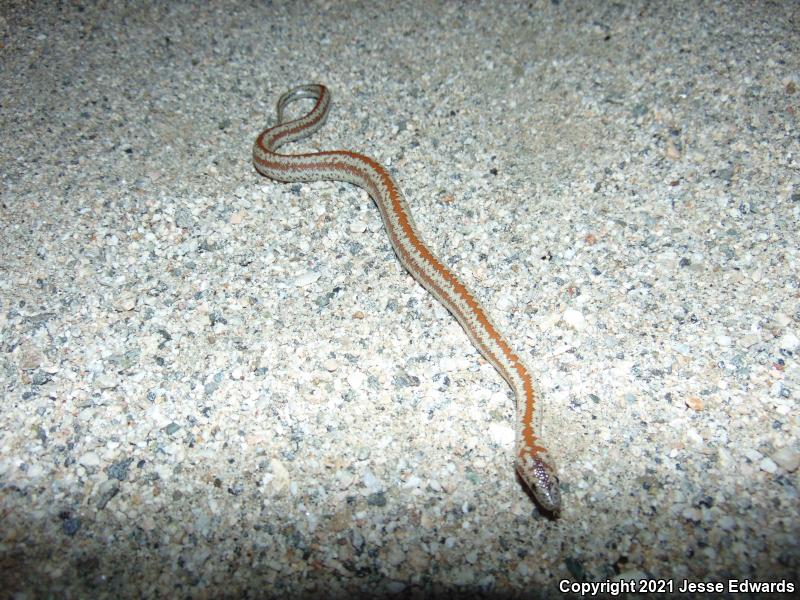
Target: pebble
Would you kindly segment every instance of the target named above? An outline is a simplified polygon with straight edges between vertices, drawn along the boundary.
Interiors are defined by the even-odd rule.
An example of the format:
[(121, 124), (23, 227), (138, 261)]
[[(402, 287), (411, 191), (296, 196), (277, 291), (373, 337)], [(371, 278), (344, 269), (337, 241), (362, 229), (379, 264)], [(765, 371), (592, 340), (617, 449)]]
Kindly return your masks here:
[(95, 504), (99, 511), (105, 509), (110, 500), (114, 498), (118, 494), (120, 489), (118, 480), (113, 479), (107, 479), (100, 484), (96, 492), (96, 500)]
[(69, 517), (71, 518), (65, 518), (62, 524), (62, 528), (64, 532), (67, 536), (72, 537), (80, 530), (81, 526), (81, 520), (78, 518)]
[(357, 219), (350, 222), (349, 227), (350, 232), (355, 233), (364, 233), (367, 228), (366, 222)]
[(490, 439), (495, 443), (504, 447), (509, 447), (513, 445), (515, 433), (512, 427), (506, 425), (495, 423), (491, 423), (487, 429)]
[(498, 298), (495, 304), (499, 312), (506, 312), (510, 310), (514, 305), (514, 299), (507, 294), (501, 294)]
[(124, 481), (127, 479), (129, 468), (133, 461), (133, 458), (129, 458), (117, 461), (105, 469), (109, 477), (120, 481)]
[(97, 386), (101, 389), (113, 389), (117, 387), (118, 381), (115, 376), (107, 373), (104, 373), (96, 378), (95, 382)]
[(777, 464), (769, 457), (764, 457), (759, 463), (759, 468), (764, 471), (768, 473), (773, 474), (777, 472), (778, 468)]
[(688, 345), (681, 343), (674, 343), (672, 346), (675, 351), (684, 356), (689, 356), (691, 353), (691, 349)]
[(362, 484), (366, 487), (368, 491), (376, 492), (383, 489), (382, 482), (367, 468), (362, 475)]
[(36, 349), (28, 348), (21, 353), (19, 363), (19, 368), (23, 370), (35, 370), (41, 365), (43, 358), (41, 352)]
[(439, 493), (443, 491), (443, 488), (441, 484), (437, 479), (433, 478), (432, 478), (428, 480), (427, 484), (429, 488), (435, 492)]
[(287, 489), (290, 483), (290, 476), (288, 471), (281, 461), (275, 458), (270, 460), (270, 469), (272, 477), (269, 482), (270, 489), (275, 493), (281, 492)]
[(413, 475), (408, 478), (404, 484), (404, 488), (416, 488), (422, 485), (422, 479), (416, 475)]
[(585, 326), (585, 319), (582, 313), (575, 309), (568, 309), (563, 313), (562, 317), (565, 323), (571, 327), (576, 330), (582, 330)]
[(686, 406), (696, 411), (703, 411), (704, 405), (702, 399), (696, 396), (691, 396), (685, 399)]
[(89, 451), (80, 456), (78, 462), (82, 465), (86, 467), (91, 468), (99, 466), (100, 462), (99, 456), (93, 451)]
[(764, 457), (761, 453), (754, 449), (746, 449), (744, 452), (745, 457), (751, 461), (755, 463), (760, 461)]
[(800, 466), (800, 452), (794, 450), (788, 447), (784, 447), (773, 453), (771, 457), (774, 462), (782, 469), (790, 473), (795, 472)]
[(125, 312), (132, 311), (136, 306), (136, 296), (132, 293), (127, 292), (122, 294), (114, 301), (113, 306), (116, 311), (121, 312)]
[(354, 370), (347, 375), (347, 381), (351, 388), (356, 389), (360, 389), (363, 385), (366, 379), (366, 375), (360, 371)]
[(345, 490), (351, 487), (355, 480), (355, 475), (347, 471), (338, 471), (336, 476), (340, 489)]
[(637, 569), (630, 569), (621, 572), (611, 577), (611, 581), (645, 581), (651, 579), (651, 578), (645, 571)]
[[(310, 5), (301, 21), (286, 3), (272, 3), (264, 36), (265, 9), (252, 2), (227, 11), (199, 3), (191, 10), (153, 10), (164, 36), (119, 3), (18, 3), (1, 24), (3, 63), (3, 268), (0, 276), (2, 543), (13, 569), (12, 597), (191, 597), (258, 596), (265, 588), (283, 596), (552, 597), (560, 579), (603, 582), (617, 574), (627, 580), (724, 581), (732, 575), (756, 581), (796, 579), (800, 315), (798, 291), (800, 180), (796, 167), (798, 85), (790, 3), (714, 3), (713, 11), (682, 2), (648, 4), (541, 2), (525, 8), (481, 0), (431, 9), (431, 2), (406, 2), (401, 10), (345, 11)], [(275, 102), (297, 79), (281, 70), (287, 59), (330, 84), (334, 105), (321, 132), (283, 147), (287, 153), (343, 148), (374, 155), (399, 180), (422, 237), (478, 297), (533, 375), (539, 432), (559, 472), (564, 511), (557, 520), (541, 516), (514, 472), (515, 413), (508, 387), (445, 310), (401, 269), (367, 193), (346, 182), (281, 183), (256, 175), (248, 155), (258, 128), (276, 122)], [(313, 104), (308, 98), (287, 107), (291, 119)]]
[(785, 333), (780, 339), (778, 344), (780, 348), (794, 352), (800, 350), (800, 340), (797, 336), (792, 333)]
[(389, 595), (398, 595), (402, 593), (406, 589), (407, 585), (400, 581), (391, 581), (387, 583), (386, 590)]
[(29, 479), (35, 479), (41, 476), (45, 472), (41, 465), (37, 464), (34, 464), (29, 466), (26, 474)]
[(305, 287), (315, 282), (320, 278), (321, 274), (318, 272), (313, 271), (309, 271), (302, 274), (294, 278), (294, 285), (297, 287)]
[(761, 337), (758, 334), (753, 333), (747, 334), (741, 337), (740, 340), (741, 345), (745, 348), (750, 348), (761, 341)]
[(717, 344), (723, 347), (727, 347), (731, 346), (732, 340), (731, 336), (725, 335), (717, 335), (716, 340)]
[(367, 496), (367, 504), (370, 506), (381, 507), (386, 505), (387, 503), (386, 495), (382, 492), (375, 492), (377, 493), (372, 493)]
[(667, 141), (665, 152), (666, 157), (672, 160), (678, 160), (680, 157), (680, 153), (676, 146), (674, 142), (671, 139)]

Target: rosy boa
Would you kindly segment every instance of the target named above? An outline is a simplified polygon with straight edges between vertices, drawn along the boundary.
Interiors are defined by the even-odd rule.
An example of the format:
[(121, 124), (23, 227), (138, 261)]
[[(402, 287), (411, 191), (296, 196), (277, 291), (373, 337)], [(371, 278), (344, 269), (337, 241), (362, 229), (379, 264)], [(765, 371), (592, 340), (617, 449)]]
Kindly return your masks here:
[[(424, 244), (411, 216), (409, 208), (398, 186), (385, 168), (373, 159), (355, 152), (340, 150), (293, 155), (280, 154), (275, 151), (282, 145), (311, 135), (323, 125), (331, 105), (331, 94), (325, 86), (316, 84), (298, 86), (282, 95), (277, 104), (277, 125), (262, 130), (253, 147), (253, 163), (259, 173), (277, 181), (292, 182), (329, 180), (349, 182), (366, 190), (377, 205), (390, 241), (399, 260), (410, 274), (450, 311), (460, 324), (476, 348), (497, 370), (510, 386), (515, 394), (517, 409), (515, 444), (516, 453), (515, 468), (542, 508), (557, 516), (561, 505), (558, 479), (551, 462), (545, 458), (548, 453), (539, 440), (536, 427), (535, 394), (530, 373), (490, 319), (475, 297), (442, 261)], [(316, 99), (314, 107), (304, 117), (284, 122), (284, 110), (289, 103), (302, 98)]]

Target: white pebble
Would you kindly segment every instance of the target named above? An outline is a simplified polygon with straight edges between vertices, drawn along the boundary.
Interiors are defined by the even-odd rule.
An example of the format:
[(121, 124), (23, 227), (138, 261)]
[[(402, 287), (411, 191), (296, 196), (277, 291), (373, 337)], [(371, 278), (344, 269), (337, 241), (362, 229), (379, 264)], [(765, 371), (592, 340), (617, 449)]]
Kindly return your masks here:
[(514, 430), (510, 426), (495, 423), (491, 423), (488, 428), (489, 438), (499, 445), (504, 446), (509, 446), (513, 443), (515, 434)]
[(352, 221), (349, 226), (349, 230), (354, 233), (362, 233), (367, 229), (367, 224), (363, 221), (357, 219)]
[(788, 447), (784, 447), (773, 453), (771, 457), (778, 466), (788, 472), (793, 472), (800, 467), (800, 452), (797, 452)]
[(319, 272), (310, 271), (300, 275), (294, 279), (294, 285), (298, 287), (303, 287), (311, 284), (318, 280), (320, 276)]
[(367, 468), (363, 474), (362, 481), (364, 485), (370, 493), (380, 491), (382, 488), (382, 484), (380, 480)]
[(740, 345), (745, 348), (749, 348), (761, 341), (760, 335), (753, 333), (743, 335), (739, 340)]
[(439, 368), (444, 372), (454, 372), (463, 369), (469, 368), (470, 364), (466, 356), (444, 356), (439, 362)]
[(774, 453), (771, 458), (777, 463), (780, 468), (791, 473), (795, 472), (800, 465), (800, 452), (796, 452), (790, 448), (782, 448)]
[(422, 482), (421, 478), (416, 475), (411, 475), (408, 479), (403, 485), (404, 488), (412, 489), (420, 486)]
[(174, 456), (179, 453), (180, 449), (179, 445), (173, 442), (171, 443), (162, 444), (161, 448), (167, 455)]
[(514, 303), (513, 299), (507, 294), (502, 294), (497, 300), (496, 305), (497, 309), (504, 312), (508, 311), (512, 307)]
[(126, 292), (114, 301), (113, 306), (114, 309), (119, 312), (125, 312), (130, 311), (134, 309), (136, 305), (136, 298), (132, 293)]
[(340, 470), (336, 473), (336, 477), (338, 484), (339, 489), (346, 490), (353, 484), (355, 477), (351, 472), (344, 470)]
[(568, 309), (563, 313), (562, 318), (565, 323), (571, 327), (576, 330), (581, 330), (585, 325), (585, 319), (582, 313), (575, 309)]
[(779, 348), (787, 350), (794, 351), (800, 348), (800, 340), (797, 336), (790, 332), (784, 335), (779, 341)]
[(91, 421), (94, 417), (95, 412), (93, 407), (86, 407), (77, 414), (77, 418), (82, 422), (87, 422)]
[(349, 385), (354, 389), (358, 389), (362, 386), (364, 381), (365, 381), (366, 377), (362, 372), (358, 371), (354, 371), (348, 375), (347, 380)]
[(778, 468), (776, 463), (772, 459), (768, 457), (764, 457), (759, 464), (759, 468), (764, 471), (768, 473), (773, 474), (777, 472)]
[(746, 457), (753, 462), (759, 462), (763, 456), (761, 453), (754, 449), (748, 449), (744, 451), (745, 458)]
[(113, 376), (104, 373), (95, 379), (95, 384), (101, 389), (114, 389), (117, 385), (117, 380)]
[(672, 345), (674, 350), (682, 355), (687, 356), (691, 355), (691, 350), (689, 346), (685, 344), (681, 343), (676, 343)]
[(89, 451), (84, 454), (80, 457), (78, 462), (82, 465), (86, 467), (95, 467), (99, 466), (100, 462), (100, 458), (95, 452)]

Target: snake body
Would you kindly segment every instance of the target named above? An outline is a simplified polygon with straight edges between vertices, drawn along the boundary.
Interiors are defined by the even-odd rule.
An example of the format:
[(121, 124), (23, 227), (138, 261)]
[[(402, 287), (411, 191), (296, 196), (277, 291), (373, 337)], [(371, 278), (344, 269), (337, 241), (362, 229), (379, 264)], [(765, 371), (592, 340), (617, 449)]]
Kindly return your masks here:
[[(513, 390), (516, 401), (515, 468), (542, 508), (557, 515), (561, 506), (558, 477), (537, 434), (534, 390), (530, 373), (490, 319), (475, 297), (442, 261), (424, 243), (414, 223), (408, 206), (398, 186), (385, 168), (370, 157), (350, 151), (340, 150), (293, 155), (281, 154), (275, 151), (282, 145), (311, 135), (322, 126), (331, 107), (331, 94), (324, 85), (312, 84), (297, 87), (283, 94), (277, 102), (277, 125), (262, 130), (253, 147), (253, 164), (260, 174), (281, 182), (304, 182), (325, 180), (344, 181), (365, 189), (377, 205), (392, 246), (403, 267), (456, 318), (476, 348), (492, 364)], [(316, 101), (310, 112), (298, 119), (284, 122), (284, 110), (290, 102), (308, 97)]]

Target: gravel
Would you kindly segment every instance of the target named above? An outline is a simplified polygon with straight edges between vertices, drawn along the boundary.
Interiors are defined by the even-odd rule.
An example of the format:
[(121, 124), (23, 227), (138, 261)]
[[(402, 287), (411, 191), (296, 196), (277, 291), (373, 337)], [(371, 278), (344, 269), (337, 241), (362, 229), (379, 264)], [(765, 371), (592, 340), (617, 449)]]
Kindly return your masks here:
[[(678, 590), (683, 581), (798, 585), (800, 449), (800, 243), (800, 128), (800, 14), (795, 3), (597, 2), (463, 3), (112, 3), (5, 3), (0, 10), (0, 165), (0, 516), (0, 590), (15, 600), (44, 597), (550, 597), (573, 585), (641, 580)], [(365, 152), (387, 166), (404, 189), (418, 225), (430, 244), (478, 296), (536, 375), (544, 439), (559, 467), (564, 508), (557, 521), (541, 515), (512, 472), (513, 404), (507, 385), (477, 353), (456, 323), (398, 264), (367, 194), (341, 183), (280, 184), (257, 176), (249, 160), (256, 133), (275, 120), (274, 103), (286, 89), (308, 81), (328, 84), (335, 102), (325, 129), (286, 151), (344, 148)]]

